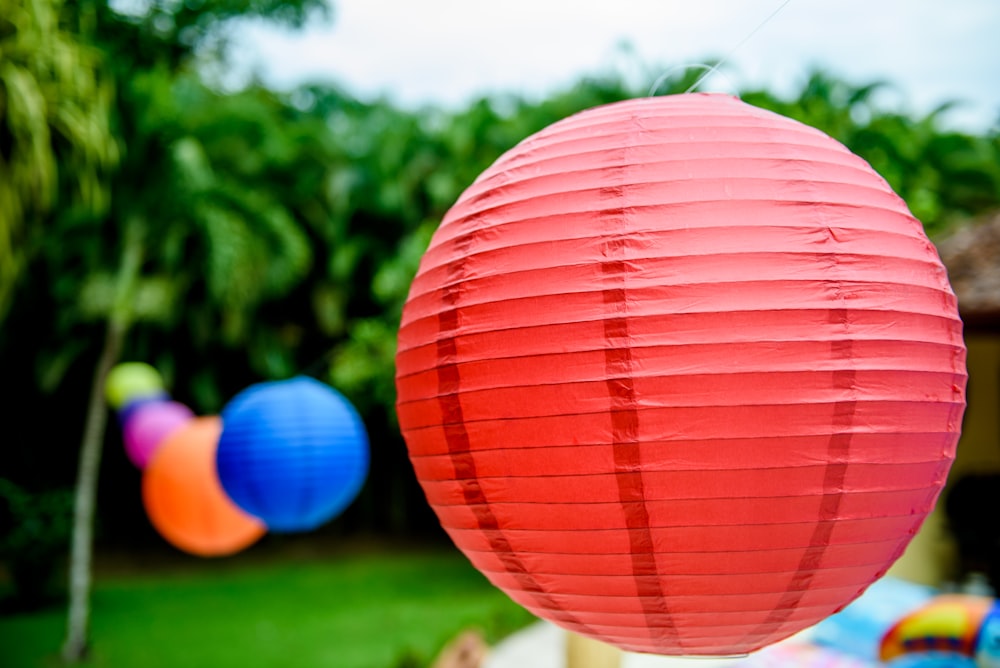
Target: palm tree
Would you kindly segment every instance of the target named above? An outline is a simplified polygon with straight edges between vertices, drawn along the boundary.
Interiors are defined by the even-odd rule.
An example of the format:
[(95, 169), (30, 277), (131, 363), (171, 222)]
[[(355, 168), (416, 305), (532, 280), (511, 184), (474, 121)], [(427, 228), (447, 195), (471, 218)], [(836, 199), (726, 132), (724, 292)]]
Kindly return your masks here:
[(100, 215), (108, 205), (107, 171), (115, 165), (119, 151), (109, 125), (109, 113), (112, 96), (111, 81), (99, 75), (99, 53), (63, 27), (63, 0), (0, 0), (0, 321), (4, 317), (13, 293), (14, 285), (28, 254), (27, 249), (39, 240), (41, 224), (58, 203), (60, 210), (79, 207), (91, 215)]
[(59, 281), (50, 294), (67, 328), (96, 320), (104, 325), (103, 343), (95, 365), (80, 449), (70, 563), (68, 624), (62, 657), (69, 663), (82, 659), (88, 647), (89, 605), (96, 493), (107, 415), (103, 402), (105, 377), (127, 346), (129, 334), (137, 323), (176, 324), (179, 312), (191, 308), (222, 314), (223, 332), (237, 340), (251, 332), (249, 315), (264, 298), (286, 292), (304, 276), (312, 259), (298, 220), (266, 183), (216, 170), (202, 138), (192, 132), (225, 96), (209, 91), (193, 68), (193, 56), (200, 43), (219, 42), (223, 23), (236, 16), (252, 14), (299, 26), (310, 12), (324, 7), (322, 0), (270, 1), (248, 4), (209, 0), (194, 6), (156, 0), (147, 4), (145, 16), (122, 16), (102, 0), (82, 0), (76, 6), (77, 17), (88, 17), (96, 27), (94, 40), (107, 55), (102, 73), (117, 84), (114, 121), (125, 154), (111, 182), (113, 197), (108, 217), (64, 224), (53, 230), (39, 260)]

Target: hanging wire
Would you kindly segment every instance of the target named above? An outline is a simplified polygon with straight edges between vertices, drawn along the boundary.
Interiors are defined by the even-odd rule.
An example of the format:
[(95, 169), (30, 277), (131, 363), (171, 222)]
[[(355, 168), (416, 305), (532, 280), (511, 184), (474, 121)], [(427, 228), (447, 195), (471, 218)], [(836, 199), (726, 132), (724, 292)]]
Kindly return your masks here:
[[(686, 63), (671, 67), (656, 79), (650, 88), (647, 97), (653, 97), (658, 89), (671, 75), (680, 70), (695, 69), (699, 69), (708, 71), (707, 77), (717, 67), (704, 63)], [(723, 72), (716, 72), (721, 76), (730, 84), (734, 94), (738, 96), (738, 90), (733, 81), (726, 76)]]
[[(684, 93), (691, 93), (709, 77), (718, 72), (719, 68), (724, 64), (748, 41), (793, 0), (785, 0), (766, 17), (722, 58), (712, 66), (702, 63), (680, 65), (673, 67), (656, 79), (650, 89), (648, 96), (652, 97), (657, 89), (675, 72), (680, 69), (698, 68), (706, 70), (704, 74), (695, 81)], [(322, 371), (323, 367), (329, 363), (336, 351), (336, 347), (331, 347), (328, 351), (302, 370), (299, 374), (317, 377)], [(727, 79), (732, 86), (732, 80)], [(733, 86), (735, 92), (737, 87)]]
[[(727, 63), (738, 50), (789, 4), (793, 0), (785, 0), (766, 17), (725, 55), (723, 58), (710, 67), (700, 64), (703, 67), (707, 67), (707, 71), (694, 82), (685, 92), (685, 94), (693, 91), (699, 87), (706, 79), (716, 73), (723, 64)], [(678, 68), (675, 67), (659, 77), (651, 88), (649, 96), (652, 96), (655, 91), (667, 76)], [(681, 67), (694, 67), (697, 65), (686, 65)]]

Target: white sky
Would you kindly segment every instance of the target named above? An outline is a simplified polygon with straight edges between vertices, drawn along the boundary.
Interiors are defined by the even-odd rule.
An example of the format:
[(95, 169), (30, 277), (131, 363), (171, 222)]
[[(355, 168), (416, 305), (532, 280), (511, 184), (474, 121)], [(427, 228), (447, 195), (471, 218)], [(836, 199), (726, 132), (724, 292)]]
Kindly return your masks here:
[[(283, 89), (308, 80), (334, 81), (362, 98), (383, 94), (403, 105), (462, 105), (475, 95), (493, 92), (512, 92), (538, 96), (573, 83), (583, 75), (620, 71), (639, 79), (645, 88), (670, 67), (726, 56), (784, 0), (334, 0), (335, 21), (290, 34), (250, 25), (241, 29), (235, 50), (238, 78), (254, 70), (267, 84)], [(900, 89), (885, 101), (897, 107), (924, 112), (945, 101), (959, 99), (965, 104), (946, 118), (973, 130), (983, 130), (1000, 119), (1000, 0), (794, 0), (736, 50), (722, 76), (714, 77), (701, 89), (734, 92), (734, 88), (765, 85), (778, 92), (794, 91), (814, 64), (854, 83), (886, 79)], [(630, 44), (633, 55), (625, 56), (621, 44)]]

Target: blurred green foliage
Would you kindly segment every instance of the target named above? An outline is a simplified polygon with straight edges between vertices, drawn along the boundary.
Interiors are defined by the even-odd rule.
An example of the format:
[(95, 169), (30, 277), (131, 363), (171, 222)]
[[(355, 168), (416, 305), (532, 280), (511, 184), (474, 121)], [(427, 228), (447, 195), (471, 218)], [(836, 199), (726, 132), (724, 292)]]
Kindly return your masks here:
[[(63, 185), (32, 206), (0, 203), (7, 249), (0, 243), (0, 268), (12, 254), (22, 258), (19, 278), (4, 270), (0, 293), (13, 296), (0, 330), (0, 352), (10, 416), (0, 472), (32, 489), (71, 482), (90, 377), (99, 353), (104, 324), (120, 295), (116, 287), (127, 238), (142, 243), (141, 263), (128, 297), (132, 323), (121, 357), (151, 363), (161, 371), (175, 396), (202, 414), (218, 412), (229, 398), (251, 383), (306, 371), (333, 383), (360, 408), (370, 432), (374, 465), (361, 498), (335, 526), (334, 531), (424, 532), (436, 525), (413, 476), (395, 423), (393, 361), (400, 310), (424, 248), (448, 208), (481, 171), (525, 136), (584, 108), (646, 94), (616, 74), (590, 77), (541, 101), (500, 93), (473, 101), (460, 110), (401, 108), (384, 99), (362, 100), (333, 85), (309, 85), (281, 94), (254, 83), (233, 92), (214, 85), (213, 73), (223, 70), (226, 39), (232, 18), (257, 17), (295, 26), (326, 7), (322, 0), (206, 0), (195, 2), (148, 0), (134, 14), (119, 13), (106, 1), (0, 0), (0, 47), (6, 64), (40, 57), (42, 40), (9, 19), (28, 6), (60, 10), (57, 34), (91, 79), (52, 82), (50, 100), (72, 100), (94, 137), (62, 132), (58, 114), (46, 112), (45, 123), (11, 131), (28, 99), (0, 70), (0, 157), (9, 162), (14, 138), (37, 148), (16, 168), (39, 170)], [(886, 83), (856, 85), (816, 71), (787, 99), (765, 91), (744, 91), (743, 99), (825, 130), (873, 164), (934, 234), (963, 219), (1000, 207), (1000, 133), (969, 134), (946, 128), (947, 106), (923, 116), (885, 109), (878, 102)], [(133, 541), (152, 537), (138, 501), (137, 476), (121, 453), (119, 431), (109, 430), (100, 495), (106, 536)], [(660, 86), (661, 93), (683, 92), (701, 72), (681, 72)], [(85, 181), (92, 192), (110, 193), (101, 206), (83, 206), (79, 193)], [(30, 76), (60, 71), (39, 64)]]
[(109, 197), (108, 171), (116, 165), (119, 147), (108, 123), (113, 90), (109, 77), (100, 69), (100, 52), (85, 42), (86, 23), (78, 15), (69, 20), (61, 14), (62, 0), (0, 0), (0, 321), (4, 315), (26, 259), (26, 248), (41, 242), (44, 223), (53, 209), (79, 209), (87, 215), (101, 215), (107, 210)]
[(10, 579), (10, 592), (0, 600), (0, 610), (29, 610), (42, 606), (57, 597), (53, 580), (66, 555), (69, 542), (73, 498), (71, 491), (60, 489), (31, 493), (8, 480), (0, 478), (0, 562), (6, 565)]
[(996, 209), (1000, 204), (1000, 124), (981, 137), (949, 129), (944, 124), (948, 110), (957, 103), (944, 103), (923, 117), (883, 110), (878, 104), (879, 93), (889, 91), (891, 84), (884, 82), (856, 86), (816, 71), (808, 78), (797, 97), (785, 101), (763, 91), (746, 92), (741, 97), (746, 102), (770, 109), (825, 131), (869, 162), (904, 200), (931, 236), (943, 232), (954, 223)]

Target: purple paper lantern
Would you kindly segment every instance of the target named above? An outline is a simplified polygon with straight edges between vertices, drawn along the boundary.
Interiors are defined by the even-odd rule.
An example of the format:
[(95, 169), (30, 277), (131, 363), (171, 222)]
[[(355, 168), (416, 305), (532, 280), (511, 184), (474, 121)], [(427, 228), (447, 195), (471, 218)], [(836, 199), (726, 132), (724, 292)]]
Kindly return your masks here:
[(126, 454), (136, 467), (144, 469), (157, 449), (168, 435), (194, 417), (194, 413), (186, 406), (176, 401), (164, 400), (146, 402), (137, 407), (129, 416), (123, 427), (123, 436)]
[(117, 410), (116, 415), (118, 420), (118, 424), (123, 428), (130, 420), (133, 415), (141, 408), (149, 404), (166, 402), (170, 400), (170, 395), (165, 391), (160, 391), (155, 393), (133, 398), (127, 402)]

